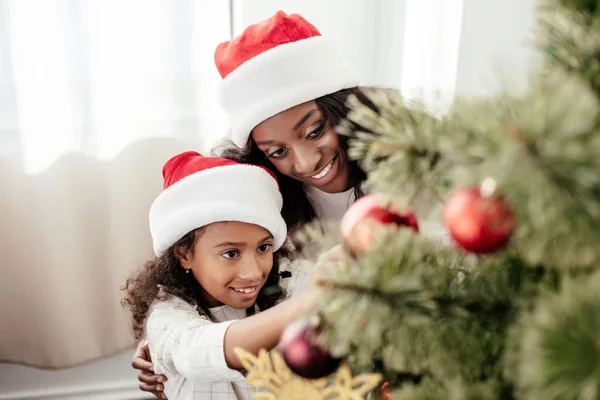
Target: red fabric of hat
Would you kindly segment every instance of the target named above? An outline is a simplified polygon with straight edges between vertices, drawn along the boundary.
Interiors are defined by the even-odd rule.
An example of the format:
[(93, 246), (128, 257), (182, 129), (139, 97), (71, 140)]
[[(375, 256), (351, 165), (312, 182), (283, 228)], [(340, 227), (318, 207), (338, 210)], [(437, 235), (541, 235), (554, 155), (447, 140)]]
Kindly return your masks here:
[(317, 28), (312, 25), (301, 16), (297, 14), (286, 15), (283, 11), (279, 11), (269, 19), (247, 27), (241, 35), (230, 41), (224, 42), (218, 45), (214, 57), (217, 68), (222, 78), (224, 78), (241, 65), (259, 54), (283, 44), (294, 42), (312, 37), (321, 35)]

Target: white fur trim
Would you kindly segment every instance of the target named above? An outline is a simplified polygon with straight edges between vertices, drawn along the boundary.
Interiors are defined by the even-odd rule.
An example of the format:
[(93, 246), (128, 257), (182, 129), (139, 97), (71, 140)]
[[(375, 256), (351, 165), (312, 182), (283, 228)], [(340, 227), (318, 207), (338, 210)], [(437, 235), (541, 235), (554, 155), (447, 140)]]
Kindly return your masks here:
[(358, 76), (345, 60), (340, 47), (335, 39), (321, 36), (317, 36), (295, 42), (280, 45), (253, 58), (241, 65), (220, 82), (217, 93), (220, 103), (231, 118), (233, 142), (240, 147), (244, 146), (252, 129), (261, 122), (276, 114), (292, 107), (342, 89), (358, 86), (359, 82)]
[(280, 213), (283, 203), (276, 180), (265, 170), (256, 166), (239, 164), (216, 167), (192, 174), (176, 182), (161, 193), (152, 204), (149, 215), (150, 229), (152, 235), (155, 254), (160, 255), (190, 231), (215, 222), (236, 221), (256, 224), (268, 230), (274, 236), (274, 250), (279, 249), (286, 239), (287, 227)]

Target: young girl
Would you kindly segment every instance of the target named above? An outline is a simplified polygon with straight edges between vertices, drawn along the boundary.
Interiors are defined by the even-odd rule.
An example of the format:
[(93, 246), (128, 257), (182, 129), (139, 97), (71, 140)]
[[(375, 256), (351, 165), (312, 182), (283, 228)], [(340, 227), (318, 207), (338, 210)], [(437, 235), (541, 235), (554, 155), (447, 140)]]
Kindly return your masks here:
[(147, 262), (142, 270), (126, 282), (128, 297), (123, 301), (131, 308), (134, 333), (137, 339), (146, 335), (155, 373), (165, 375), (164, 393), (171, 399), (250, 399), (250, 390), (241, 371), (242, 366), (232, 350), (239, 347), (256, 354), (261, 348), (270, 349), (276, 345), (282, 331), (290, 322), (311, 309), (314, 299), (308, 291), (278, 305), (284, 294), (279, 286), (278, 261), (281, 255), (276, 252), (284, 243), (288, 231), (280, 213), (282, 201), (277, 182), (271, 172), (261, 167), (241, 164), (234, 161), (202, 156), (194, 152), (185, 152), (170, 159), (163, 168), (164, 189), (151, 206), (149, 217), (155, 257)]

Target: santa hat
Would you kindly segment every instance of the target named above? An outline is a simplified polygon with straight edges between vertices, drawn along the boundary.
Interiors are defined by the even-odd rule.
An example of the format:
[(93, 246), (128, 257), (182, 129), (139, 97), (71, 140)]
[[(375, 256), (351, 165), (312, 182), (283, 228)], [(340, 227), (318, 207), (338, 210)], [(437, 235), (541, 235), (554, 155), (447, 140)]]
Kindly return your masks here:
[(300, 104), (343, 89), (357, 86), (359, 82), (358, 76), (345, 60), (339, 45), (333, 38), (323, 37), (316, 28), (298, 14), (287, 15), (279, 10), (274, 16), (260, 23), (247, 27), (241, 35), (218, 46), (215, 53), (215, 62), (222, 79), (218, 88), (217, 95), (222, 106), (229, 115), (232, 123), (232, 140), (239, 147), (245, 146), (252, 129), (261, 122), (278, 113)]
[(273, 173), (265, 168), (214, 157), (205, 157), (193, 150), (179, 154), (167, 161), (163, 168), (164, 185), (163, 190), (153, 203), (149, 215), (150, 228), (155, 255), (161, 255), (190, 231), (215, 222), (236, 221), (259, 225), (273, 234), (275, 251), (281, 247), (287, 235), (287, 227), (280, 213), (283, 204), (277, 181)]

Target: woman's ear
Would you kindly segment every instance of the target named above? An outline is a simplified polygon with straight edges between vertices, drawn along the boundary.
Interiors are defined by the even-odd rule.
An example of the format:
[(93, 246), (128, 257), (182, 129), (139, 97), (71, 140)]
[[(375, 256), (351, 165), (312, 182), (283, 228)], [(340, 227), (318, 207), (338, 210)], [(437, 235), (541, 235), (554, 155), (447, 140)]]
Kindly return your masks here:
[(189, 264), (190, 265), (193, 259), (193, 255), (192, 250), (183, 246), (176, 246), (173, 250), (175, 256), (181, 265), (184, 269), (190, 269)]

